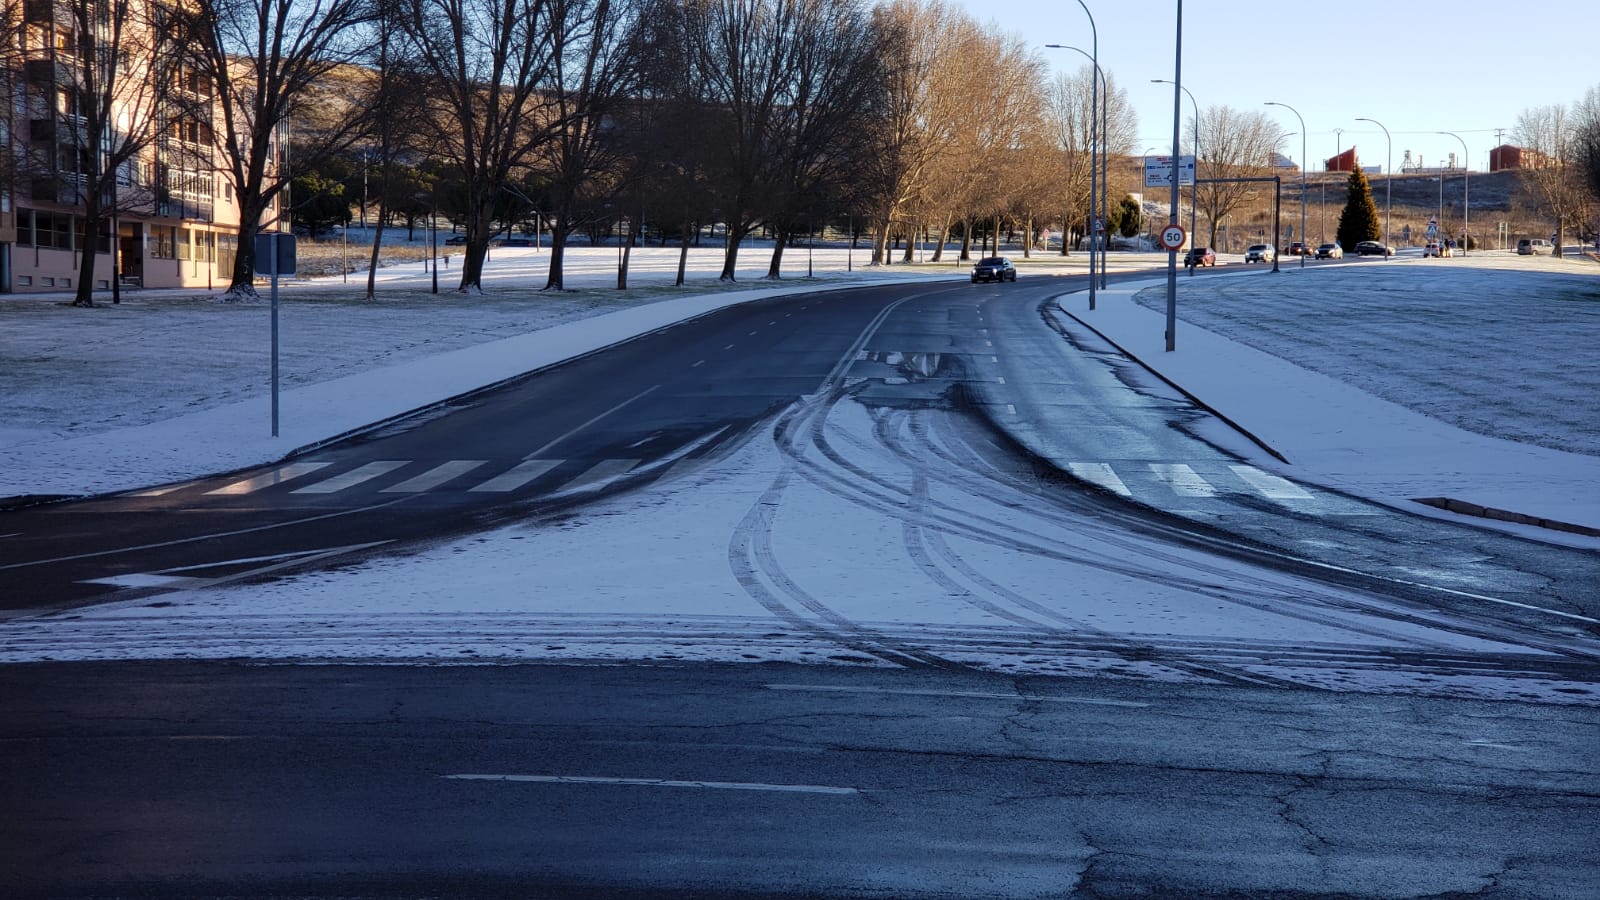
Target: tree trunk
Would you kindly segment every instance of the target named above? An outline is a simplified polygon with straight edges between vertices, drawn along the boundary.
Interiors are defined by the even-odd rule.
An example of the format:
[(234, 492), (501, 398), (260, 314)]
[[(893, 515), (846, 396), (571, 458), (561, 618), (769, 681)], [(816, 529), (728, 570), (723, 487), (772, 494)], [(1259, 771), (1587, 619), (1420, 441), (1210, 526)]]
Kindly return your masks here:
[(547, 280), (544, 290), (564, 290), (564, 257), (565, 243), (568, 233), (568, 222), (563, 214), (558, 213), (551, 223), (549, 231), (551, 243), (551, 249)]
[(750, 232), (750, 228), (742, 224), (737, 225), (731, 224), (726, 229), (724, 264), (719, 277), (719, 281), (730, 282), (737, 282), (737, 257), (742, 241)]
[(92, 293), (95, 270), (95, 261), (98, 226), (100, 211), (97, 199), (92, 196), (86, 197), (82, 219), (82, 231), (79, 236), (81, 257), (75, 294), (71, 305), (75, 307), (93, 307)]
[(781, 265), (783, 254), (787, 245), (788, 228), (777, 228), (773, 251), (769, 262), (769, 266), (766, 278), (770, 280), (781, 280)]
[[(680, 237), (680, 249), (675, 286), (684, 286), (686, 278), (686, 265), (691, 241), (689, 223), (685, 223)], [(697, 226), (694, 230), (696, 241), (698, 238), (698, 229)]]

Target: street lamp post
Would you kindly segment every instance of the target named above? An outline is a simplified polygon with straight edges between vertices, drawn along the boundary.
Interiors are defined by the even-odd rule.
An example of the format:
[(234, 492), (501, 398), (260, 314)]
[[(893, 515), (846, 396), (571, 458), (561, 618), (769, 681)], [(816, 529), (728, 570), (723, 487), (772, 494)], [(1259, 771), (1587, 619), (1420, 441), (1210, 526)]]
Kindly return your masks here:
[[(1392, 139), (1386, 127), (1374, 119), (1362, 117), (1358, 117), (1355, 121), (1366, 121), (1376, 125), (1385, 132), (1387, 146), (1385, 174), (1386, 200), (1384, 235), (1384, 244), (1386, 248), (1390, 247), (1390, 216), (1392, 209)], [(1386, 249), (1385, 260), (1391, 256)]]
[[(1469, 255), (1467, 246), (1470, 242), (1469, 216), (1470, 204), (1469, 186), (1470, 162), (1467, 145), (1459, 135), (1448, 131), (1440, 131), (1439, 134), (1454, 137), (1461, 143), (1463, 150), (1463, 174), (1464, 182), (1463, 205), (1463, 231), (1462, 252), (1463, 256)], [(1441, 194), (1443, 177), (1441, 173)]]
[[(1091, 108), (1090, 112), (1091, 138), (1090, 166), (1091, 170), (1090, 213), (1089, 289), (1089, 307), (1092, 311), (1096, 307), (1095, 248), (1095, 226), (1097, 219), (1095, 212), (1095, 202), (1098, 183), (1098, 154), (1104, 154), (1101, 146), (1100, 119), (1096, 117), (1100, 106), (1099, 87), (1104, 78), (1097, 59), (1097, 32), (1093, 17), (1082, 0), (1078, 1), (1091, 21), (1092, 51), (1088, 53), (1074, 46), (1047, 43), (1048, 48), (1073, 50), (1088, 57), (1093, 68), (1091, 75)], [(1065, 249), (1066, 233), (1064, 222), (1063, 245)]]
[[(1152, 83), (1159, 83), (1172, 84), (1188, 95), (1192, 105), (1194, 116), (1194, 146), (1196, 158), (1195, 176), (1191, 186), (1191, 210), (1190, 243), (1191, 250), (1195, 245), (1198, 178), (1198, 159), (1200, 155), (1200, 150), (1198, 142), (1198, 105), (1193, 94), (1188, 88), (1165, 79), (1152, 79)], [(1193, 277), (1198, 265), (1189, 267), (1189, 276)], [(1216, 226), (1213, 220), (1213, 228)]]
[[(1173, 122), (1169, 225), (1177, 225), (1179, 194), (1179, 165), (1181, 114), (1181, 99), (1178, 90), (1181, 86), (1183, 1), (1177, 0), (1175, 37)], [(1167, 280), (1167, 291), (1165, 341), (1165, 351), (1171, 352), (1175, 351), (1177, 277), (1176, 272), (1177, 261), (1176, 250), (1169, 252)]]
[(1303, 118), (1292, 106), (1283, 103), (1269, 101), (1264, 105), (1279, 106), (1290, 109), (1301, 123), (1301, 135), (1302, 139), (1301, 176), (1302, 187), (1301, 196), (1301, 235), (1302, 251), (1300, 255), (1300, 268), (1304, 268), (1305, 263), (1306, 237), (1306, 167), (1307, 163), (1306, 148), (1306, 130)]

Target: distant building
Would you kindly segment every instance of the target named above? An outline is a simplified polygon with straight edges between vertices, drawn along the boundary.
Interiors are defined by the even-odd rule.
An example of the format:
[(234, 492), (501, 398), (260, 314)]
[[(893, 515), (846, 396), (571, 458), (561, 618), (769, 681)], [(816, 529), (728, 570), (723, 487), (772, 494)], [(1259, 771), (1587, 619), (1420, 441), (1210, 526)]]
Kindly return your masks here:
[(1274, 169), (1290, 169), (1298, 171), (1298, 167), (1292, 159), (1281, 153), (1274, 152), (1272, 155), (1271, 167)]
[(1325, 160), (1324, 170), (1331, 172), (1353, 172), (1357, 164), (1355, 146), (1336, 156)]
[(1530, 149), (1522, 148), (1507, 144), (1491, 150), (1489, 156), (1489, 171), (1494, 172), (1510, 169), (1541, 168), (1549, 166), (1552, 162), (1546, 155)]

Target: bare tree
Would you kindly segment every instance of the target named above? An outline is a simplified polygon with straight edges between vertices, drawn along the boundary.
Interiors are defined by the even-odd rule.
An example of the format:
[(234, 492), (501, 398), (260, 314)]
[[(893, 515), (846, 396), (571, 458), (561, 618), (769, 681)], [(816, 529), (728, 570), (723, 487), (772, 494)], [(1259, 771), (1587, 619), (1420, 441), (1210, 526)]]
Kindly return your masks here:
[(767, 277), (778, 279), (786, 241), (802, 222), (810, 228), (816, 200), (853, 175), (845, 163), (852, 158), (853, 138), (876, 105), (876, 96), (881, 90), (878, 35), (870, 26), (869, 16), (857, 0), (803, 0), (799, 10), (800, 19), (785, 91), (787, 114), (779, 118), (774, 150), (779, 153), (768, 218), (775, 223), (776, 238)]
[(545, 106), (543, 116), (551, 125), (549, 139), (538, 145), (535, 155), (537, 169), (549, 178), (549, 191), (553, 204), (551, 230), (552, 247), (546, 289), (562, 290), (565, 242), (584, 194), (602, 177), (614, 182), (621, 163), (621, 143), (611, 131), (625, 101), (638, 85), (639, 50), (634, 29), (640, 6), (633, 0), (547, 0), (551, 47), (543, 95)]
[[(0, 4), (0, 97), (12, 98), (16, 96), (18, 78), (23, 68), (22, 40), (23, 0), (3, 0)], [(18, 168), (18, 154), (14, 152), (0, 152), (0, 197), (11, 198), (16, 192)], [(13, 148), (15, 144), (10, 111), (0, 114), (0, 147)], [(6, 223), (16, 214), (12, 208), (0, 209), (0, 224)]]
[(552, 0), (404, 0), (403, 27), (419, 66), (430, 79), (428, 97), (434, 108), (424, 119), (434, 153), (459, 171), (462, 181), (468, 241), (459, 290), (480, 290), (495, 197), (518, 169), (526, 165), (536, 147), (548, 139), (550, 123), (541, 115), (542, 91), (552, 63)]
[(58, 78), (55, 95), (64, 107), (50, 111), (55, 140), (48, 142), (49, 158), (31, 157), (26, 164), (37, 185), (46, 185), (58, 202), (74, 203), (82, 210), (77, 241), (81, 256), (73, 306), (92, 306), (98, 253), (111, 253), (113, 299), (120, 300), (116, 268), (117, 245), (114, 224), (118, 211), (151, 198), (143, 158), (159, 136), (162, 99), (171, 90), (176, 43), (162, 21), (148, 17), (153, 7), (138, 0), (58, 0), (56, 6), (72, 24), (70, 43), (60, 50), (66, 64), (54, 67)]
[[(1218, 226), (1227, 215), (1254, 199), (1259, 193), (1260, 187), (1248, 183), (1220, 182), (1206, 180), (1269, 176), (1272, 156), (1282, 139), (1281, 128), (1265, 112), (1245, 112), (1225, 106), (1214, 106), (1204, 110), (1199, 129), (1200, 146), (1196, 155), (1197, 203), (1209, 222), (1209, 246), (1216, 246)], [(1194, 134), (1192, 121), (1188, 134)]]
[[(1583, 183), (1587, 188), (1591, 209), (1600, 208), (1600, 87), (1591, 87), (1577, 106), (1575, 112), (1575, 163), (1579, 168)], [(1600, 220), (1592, 220), (1586, 223), (1591, 228), (1587, 236), (1600, 242)]]
[[(370, 19), (373, 6), (366, 0), (198, 0), (175, 8), (183, 15), (184, 36), (192, 45), (191, 62), (216, 92), (196, 97), (187, 114), (194, 123), (208, 127), (214, 118), (220, 119), (220, 132), (215, 135), (223, 175), (233, 186), (240, 217), (237, 254), (225, 300), (253, 299), (254, 237), (271, 211), (280, 222), (288, 218), (279, 209), (292, 176), (286, 131), (293, 104), (309, 94), (326, 75), (342, 65), (363, 58), (372, 33), (359, 27)], [(335, 127), (315, 143), (302, 142), (303, 164), (314, 168), (323, 156), (342, 152), (359, 139), (361, 122), (350, 121)]]
[(1513, 137), (1524, 151), (1523, 165), (1519, 172), (1523, 188), (1531, 195), (1538, 210), (1555, 220), (1554, 254), (1561, 255), (1568, 227), (1580, 219), (1586, 200), (1580, 169), (1574, 163), (1579, 152), (1577, 142), (1580, 135), (1568, 110), (1561, 104), (1525, 109), (1518, 118)]
[(970, 54), (965, 53), (978, 29), (973, 19), (942, 0), (893, 0), (876, 8), (874, 20), (882, 48), (884, 93), (880, 113), (864, 126), (870, 128), (874, 150), (867, 155), (868, 168), (861, 170), (863, 211), (876, 235), (871, 260), (874, 265), (887, 262), (888, 241), (895, 224), (939, 214), (946, 221), (940, 232), (947, 231), (953, 213), (946, 204), (937, 212), (932, 211), (930, 182), (939, 172), (958, 141), (956, 118), (970, 103), (964, 93), (971, 78), (979, 77)]

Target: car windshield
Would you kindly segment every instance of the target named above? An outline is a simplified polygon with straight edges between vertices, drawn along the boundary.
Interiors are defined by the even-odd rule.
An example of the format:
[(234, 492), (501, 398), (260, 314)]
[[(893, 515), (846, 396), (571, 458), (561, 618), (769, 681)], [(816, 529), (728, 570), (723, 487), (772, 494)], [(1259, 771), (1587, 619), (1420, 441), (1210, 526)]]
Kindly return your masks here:
[(981, 260), (978, 264), (987, 266), (994, 265), (1000, 265), (1005, 261), (1001, 258), (996, 257), (994, 258), (986, 258)]

